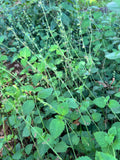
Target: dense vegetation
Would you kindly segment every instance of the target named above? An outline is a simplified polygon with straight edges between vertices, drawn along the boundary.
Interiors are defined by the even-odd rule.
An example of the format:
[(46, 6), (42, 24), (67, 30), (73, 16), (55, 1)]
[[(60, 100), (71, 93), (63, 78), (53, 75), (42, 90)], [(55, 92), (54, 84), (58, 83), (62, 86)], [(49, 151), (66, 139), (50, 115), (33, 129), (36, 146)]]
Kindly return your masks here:
[(1, 0), (0, 3), (0, 101), (0, 153), (1, 159), (8, 160), (95, 160), (120, 160), (120, 70), (120, 4), (119, 0), (115, 0), (112, 2), (108, 0), (23, 0), (19, 1), (13, 0)]

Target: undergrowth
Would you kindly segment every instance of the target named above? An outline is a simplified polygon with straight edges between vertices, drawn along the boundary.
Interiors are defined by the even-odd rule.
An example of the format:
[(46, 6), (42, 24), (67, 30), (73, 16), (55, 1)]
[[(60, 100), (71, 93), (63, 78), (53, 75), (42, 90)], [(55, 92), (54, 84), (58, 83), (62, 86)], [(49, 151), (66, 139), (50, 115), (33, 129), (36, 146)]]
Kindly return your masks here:
[(0, 76), (0, 129), (0, 154), (2, 159), (7, 160), (88, 160), (119, 160), (120, 140), (120, 106), (119, 102), (120, 92), (120, 28), (120, 18), (119, 14), (120, 4), (117, 0), (113, 2), (100, 0), (96, 1), (68, 0), (67, 1), (61, 0), (41, 0), (5, 1), (1, 0), (0, 13)]

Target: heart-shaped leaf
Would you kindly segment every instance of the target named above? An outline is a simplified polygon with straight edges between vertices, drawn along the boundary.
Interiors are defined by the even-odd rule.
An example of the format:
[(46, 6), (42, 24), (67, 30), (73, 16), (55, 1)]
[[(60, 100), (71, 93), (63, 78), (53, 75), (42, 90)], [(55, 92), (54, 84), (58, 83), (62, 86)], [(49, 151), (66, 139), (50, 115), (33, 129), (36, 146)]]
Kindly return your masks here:
[(65, 126), (64, 122), (60, 119), (53, 119), (50, 124), (49, 130), (50, 130), (51, 135), (55, 138), (59, 137), (60, 135), (63, 131)]
[(24, 102), (22, 107), (23, 113), (23, 114), (28, 115), (32, 112), (35, 106), (35, 104), (33, 100), (28, 100)]
[(53, 88), (49, 88), (45, 89), (41, 87), (39, 92), (38, 93), (38, 97), (44, 99), (45, 99), (51, 95), (53, 91)]
[(30, 57), (31, 55), (31, 53), (28, 47), (25, 47), (21, 49), (20, 52), (20, 56), (26, 58)]

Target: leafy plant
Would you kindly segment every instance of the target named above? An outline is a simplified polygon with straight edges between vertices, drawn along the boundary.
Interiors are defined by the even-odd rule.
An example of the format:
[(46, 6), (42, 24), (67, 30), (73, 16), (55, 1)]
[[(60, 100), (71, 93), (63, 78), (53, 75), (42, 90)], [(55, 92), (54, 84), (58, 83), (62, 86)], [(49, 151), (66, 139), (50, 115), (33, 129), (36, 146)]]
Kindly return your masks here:
[[(70, 160), (74, 159), (79, 160), (108, 159), (115, 160), (119, 159), (120, 120), (119, 117), (120, 112), (119, 91), (120, 68), (119, 63), (119, 14), (115, 12), (118, 10), (119, 4), (118, 0), (114, 1), (114, 6), (112, 6), (113, 2), (107, 4), (108, 8), (104, 7), (105, 1), (100, 0), (92, 1), (56, 0), (58, 1), (48, 0), (31, 0), (23, 1), (2, 1), (0, 8), (0, 26), (1, 30), (0, 37), (0, 72), (1, 76), (0, 81), (0, 111), (0, 129), (2, 128), (0, 140), (0, 148), (3, 152), (0, 152), (2, 159), (28, 159), (51, 159)], [(114, 7), (118, 3), (117, 9)]]

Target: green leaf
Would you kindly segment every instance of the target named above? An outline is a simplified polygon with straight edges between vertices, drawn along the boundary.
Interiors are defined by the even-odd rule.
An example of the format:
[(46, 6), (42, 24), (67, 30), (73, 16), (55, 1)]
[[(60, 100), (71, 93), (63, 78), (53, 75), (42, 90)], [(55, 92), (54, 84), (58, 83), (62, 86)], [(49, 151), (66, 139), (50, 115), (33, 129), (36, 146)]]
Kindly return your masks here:
[(107, 117), (108, 115), (108, 119), (112, 120), (113, 118), (114, 120), (115, 116), (114, 114), (108, 114)]
[(32, 56), (30, 60), (29, 61), (31, 64), (35, 62), (36, 62), (37, 58), (36, 56)]
[(20, 151), (21, 150), (21, 146), (19, 142), (15, 145), (15, 148), (13, 148), (17, 151)]
[(21, 87), (22, 91), (27, 91), (27, 92), (35, 90), (34, 89), (32, 85), (26, 85), (25, 87), (25, 85)]
[(91, 120), (89, 116), (86, 115), (82, 116), (79, 120), (79, 121), (82, 125), (89, 126), (91, 124)]
[(63, 72), (61, 71), (57, 71), (56, 74), (58, 78), (62, 78), (63, 76)]
[(118, 45), (118, 49), (120, 52), (120, 45)]
[(85, 62), (84, 61), (80, 61), (75, 67), (75, 70), (78, 71), (83, 71), (81, 72), (85, 71)]
[(106, 153), (100, 152), (97, 151), (95, 155), (95, 160), (118, 160), (116, 158), (111, 155)]
[(26, 118), (26, 122), (28, 127), (32, 126), (31, 125), (31, 120), (32, 122), (31, 118), (32, 117), (28, 115)]
[(42, 122), (40, 116), (36, 116), (33, 120), (35, 124), (40, 124)]
[(96, 99), (92, 102), (95, 104), (100, 108), (104, 108), (106, 105), (107, 101), (105, 97), (97, 97), (99, 98), (94, 98)]
[(15, 153), (12, 157), (14, 160), (20, 160), (22, 156), (22, 154), (21, 150), (16, 152)]
[(38, 97), (41, 98), (45, 99), (51, 95), (53, 91), (53, 88), (49, 88), (45, 89), (41, 87), (39, 92), (38, 93)]
[(66, 102), (68, 103), (69, 108), (74, 108), (72, 109), (78, 108), (78, 106), (74, 99), (73, 98), (69, 98)]
[(5, 37), (4, 36), (0, 36), (0, 43), (2, 43), (4, 41)]
[(99, 113), (93, 113), (92, 116), (93, 120), (96, 122), (100, 121), (101, 117), (101, 114)]
[(54, 30), (57, 25), (55, 21), (56, 20), (52, 20), (50, 24), (51, 31), (52, 30)]
[(25, 47), (21, 49), (20, 52), (20, 56), (26, 58), (30, 57), (31, 55), (31, 53), (28, 47)]
[(30, 131), (27, 125), (26, 125), (23, 130), (22, 135), (24, 137), (29, 137), (30, 135)]
[(34, 144), (28, 144), (25, 148), (26, 155), (27, 153), (29, 155), (32, 149), (33, 145)]
[(1, 143), (0, 141), (0, 151), (2, 149), (3, 145), (2, 141)]
[(109, 144), (105, 143), (105, 138), (107, 135), (108, 134), (102, 131), (98, 131), (100, 132), (95, 132), (94, 135), (97, 142), (100, 146), (101, 148), (108, 147), (106, 146)]
[(6, 100), (5, 105), (6, 112), (10, 112), (13, 108), (13, 106), (11, 102), (7, 101)]
[(115, 125), (114, 127), (111, 127), (108, 131), (108, 135), (111, 135), (116, 136), (117, 132)]
[(75, 10), (70, 3), (66, 2), (62, 2), (64, 3), (61, 3), (61, 7), (66, 10), (69, 11), (67, 10), (71, 11), (75, 11)]
[(109, 59), (113, 60), (118, 59), (120, 58), (120, 54), (117, 50), (116, 52), (110, 53), (105, 55), (106, 58)]
[(81, 26), (83, 30), (83, 31), (89, 27), (90, 25), (90, 20), (85, 18), (86, 19), (82, 20), (82, 22)]
[(69, 109), (68, 108), (68, 104), (66, 103), (62, 103), (58, 105), (57, 110), (59, 113), (59, 114), (64, 115), (66, 115), (68, 113)]
[(49, 52), (51, 52), (55, 51), (60, 47), (57, 45), (51, 45), (50, 50), (49, 48)]
[(44, 137), (44, 142), (42, 143), (46, 144), (46, 142), (47, 142), (52, 145), (54, 145), (58, 142), (54, 140), (54, 136), (53, 138), (50, 134), (46, 134), (45, 139)]
[(54, 149), (55, 149), (56, 152), (61, 152), (59, 153), (64, 152), (66, 152), (68, 147), (65, 142), (62, 141), (58, 143), (57, 144)]
[(115, 94), (115, 96), (120, 98), (120, 92), (119, 92)]
[(56, 50), (56, 54), (59, 55), (63, 56), (65, 51), (61, 49), (62, 50)]
[(82, 157), (79, 157), (75, 160), (93, 160), (87, 156), (80, 156)]
[(15, 47), (11, 47), (10, 49), (9, 47), (10, 52), (17, 52), (17, 49)]
[(33, 100), (28, 100), (24, 102), (22, 107), (23, 113), (23, 114), (27, 115), (31, 114), (31, 113), (33, 110), (35, 106), (35, 104)]
[(5, 55), (1, 55), (0, 60), (2, 62), (7, 60), (9, 58)]
[[(38, 158), (39, 156), (40, 154), (40, 156), (44, 156), (47, 151), (48, 151), (49, 147), (47, 144), (41, 143), (39, 144), (38, 144), (37, 148), (38, 146), (38, 151), (39, 153)], [(36, 157), (35, 159), (37, 159)]]
[(59, 137), (63, 131), (65, 126), (64, 122), (60, 119), (53, 119), (50, 124), (49, 130), (50, 130), (51, 135), (55, 138)]
[(82, 101), (81, 107), (80, 108), (80, 112), (84, 113), (85, 112), (89, 109), (88, 108), (90, 105), (89, 101)]
[(27, 64), (27, 60), (25, 59), (21, 59), (21, 64), (24, 68)]
[(114, 0), (114, 1), (107, 4), (107, 7), (111, 10), (117, 13), (119, 13), (120, 9), (120, 1), (118, 0)]
[(12, 96), (16, 94), (17, 90), (16, 88), (12, 86), (8, 86), (7, 88), (6, 86), (6, 92), (8, 95), (12, 95)]
[(71, 139), (73, 145), (78, 145), (78, 144), (80, 140), (80, 139), (77, 135), (73, 135)]
[(111, 136), (106, 135), (108, 136), (105, 136), (105, 142), (107, 142), (107, 144), (111, 145), (113, 142), (114, 138), (115, 137), (110, 135)]
[(95, 146), (92, 134), (91, 133), (86, 131), (82, 131), (81, 135), (81, 139), (83, 147), (84, 147), (85, 151), (89, 151), (92, 152), (93, 151)]
[(115, 36), (115, 32), (114, 32), (111, 30), (107, 30), (104, 35), (107, 37), (110, 37)]
[(34, 74), (32, 77), (32, 81), (35, 86), (36, 86), (41, 79), (42, 79), (42, 75), (38, 74)]
[(113, 144), (113, 148), (116, 150), (120, 150), (120, 122), (116, 122), (111, 126), (114, 127), (115, 127), (117, 131), (116, 137)]
[(98, 72), (98, 68), (94, 67), (90, 69), (92, 70), (89, 72), (94, 73)]
[(38, 62), (37, 67), (38, 71), (42, 73), (43, 72), (45, 71), (45, 63), (43, 62), (39, 63)]
[(112, 144), (115, 137), (117, 133), (116, 127), (111, 127), (108, 131), (108, 136), (105, 137), (105, 139), (107, 142), (107, 143), (111, 145)]
[(43, 132), (43, 130), (41, 128), (37, 127), (32, 127), (31, 130), (32, 134), (34, 138), (40, 138), (41, 139)]
[(68, 113), (70, 114), (66, 115), (72, 120), (76, 120), (80, 117), (79, 112), (75, 111), (72, 111)]
[(117, 114), (120, 113), (120, 106), (119, 102), (118, 102), (115, 100), (111, 99), (109, 102), (108, 107), (109, 105), (109, 107), (112, 111), (112, 112)]
[(9, 118), (9, 122), (12, 127), (15, 123), (16, 121), (16, 116), (15, 115), (11, 115)]
[(66, 14), (62, 13), (62, 15), (61, 19), (63, 24), (67, 26), (69, 26), (70, 22), (70, 19)]

